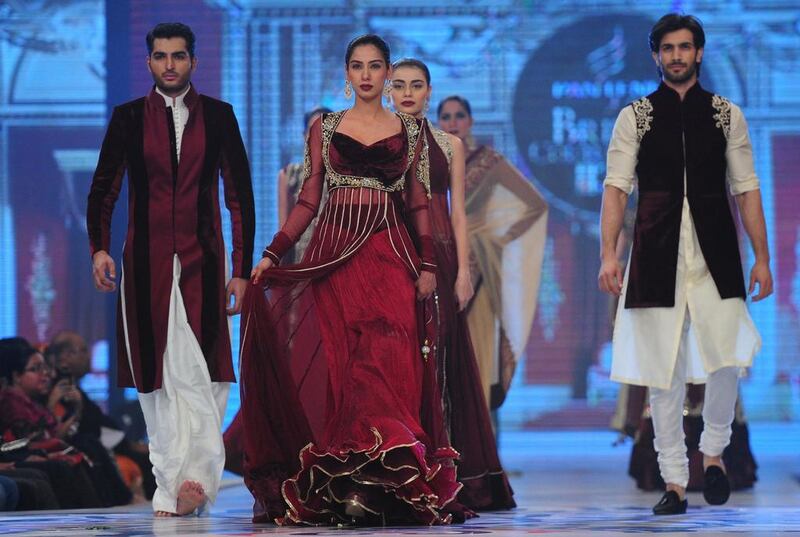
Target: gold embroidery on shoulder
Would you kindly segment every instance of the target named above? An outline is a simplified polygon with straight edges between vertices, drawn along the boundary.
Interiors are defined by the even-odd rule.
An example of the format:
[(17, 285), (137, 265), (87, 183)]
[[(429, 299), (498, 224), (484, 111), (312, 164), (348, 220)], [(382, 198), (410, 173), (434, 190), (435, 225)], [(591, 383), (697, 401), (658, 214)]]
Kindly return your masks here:
[[(300, 192), (311, 175), (311, 156), (308, 138), (304, 145), (304, 157), (302, 165), (302, 175), (300, 178), (300, 186), (299, 190)], [(293, 187), (293, 182), (297, 181), (296, 179), (299, 166), (293, 168), (287, 167), (286, 173), (289, 177), (289, 186)], [(294, 167), (296, 165), (289, 165)]]
[(427, 198), (431, 200), (430, 181), (430, 173), (429, 150), (428, 142), (427, 138), (423, 138), (420, 158), (418, 159), (416, 175), (418, 180), (425, 186)]
[(412, 116), (398, 111), (397, 114), (404, 123), (407, 135), (408, 148), (406, 169), (403, 175), (403, 181), (415, 158), (416, 145), (420, 135), (423, 137), (421, 152), (417, 167), (417, 180), (422, 183), (425, 188), (427, 197), (431, 198), (429, 166), (429, 154), (427, 142), (425, 135), (420, 123)]
[(448, 134), (443, 131), (432, 126), (432, 124), (428, 121), (428, 128), (430, 128), (435, 140), (442, 150), (446, 157), (449, 169), (452, 160), (453, 152), (452, 143)]
[(465, 184), (466, 192), (471, 192), (477, 185), (483, 181), (490, 169), (503, 159), (501, 155), (492, 149), (486, 146), (481, 146), (471, 152), (466, 161), (466, 165)]
[(726, 139), (728, 139), (730, 133), (731, 115), (731, 105), (730, 101), (723, 97), (716, 94), (712, 96), (712, 107), (718, 112), (712, 116), (716, 122), (715, 127), (721, 128)]
[(416, 177), (418, 181), (422, 183), (425, 188), (427, 197), (431, 198), (429, 166), (429, 154), (427, 140), (425, 136), (423, 128), (421, 128), (422, 123), (418, 123), (417, 119), (410, 115), (398, 111), (397, 114), (404, 123), (407, 135), (408, 150), (407, 155), (407, 164), (406, 169), (403, 175), (404, 179), (414, 161), (417, 142), (420, 136), (422, 136), (422, 145), (416, 171)]
[(636, 119), (637, 137), (639, 142), (641, 142), (646, 132), (650, 131), (653, 118), (653, 108), (652, 104), (647, 97), (642, 97), (632, 103)]

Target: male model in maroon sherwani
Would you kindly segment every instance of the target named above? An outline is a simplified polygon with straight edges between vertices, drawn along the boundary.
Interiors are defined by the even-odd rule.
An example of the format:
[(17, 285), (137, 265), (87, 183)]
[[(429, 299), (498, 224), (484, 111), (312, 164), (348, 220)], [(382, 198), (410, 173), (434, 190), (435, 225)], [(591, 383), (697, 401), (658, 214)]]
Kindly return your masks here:
[[(109, 253), (111, 215), (126, 171), (129, 179), (129, 221), (124, 251), (118, 310), (118, 385), (137, 388), (147, 425), (157, 490), (152, 502), (158, 515), (191, 514), (215, 498), (224, 461), (220, 427), (230, 382), (235, 381), (232, 364), (228, 316), (238, 313), (252, 263), (254, 208), (248, 161), (231, 105), (197, 93), (189, 82), (197, 61), (194, 55), (194, 36), (187, 26), (177, 23), (158, 24), (147, 36), (148, 64), (156, 85), (148, 96), (115, 107), (105, 138), (89, 196), (87, 221), (96, 287), (106, 292), (115, 290), (115, 265)], [(231, 214), (233, 243), (232, 276), (226, 287), (226, 253), (222, 235), (218, 194), (220, 171), (223, 179), (225, 203)]]

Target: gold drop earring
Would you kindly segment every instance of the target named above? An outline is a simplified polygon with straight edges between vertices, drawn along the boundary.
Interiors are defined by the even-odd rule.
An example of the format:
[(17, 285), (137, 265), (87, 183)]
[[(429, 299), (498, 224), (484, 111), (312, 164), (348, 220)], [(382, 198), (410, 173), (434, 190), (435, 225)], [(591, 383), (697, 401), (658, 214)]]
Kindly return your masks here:
[(430, 99), (426, 99), (424, 103), (423, 110), (423, 115), (426, 116), (429, 111), (430, 103)]
[(383, 91), (384, 96), (388, 98), (390, 98), (392, 89), (391, 84), (389, 80), (388, 79), (385, 83)]
[(350, 99), (352, 96), (352, 85), (351, 83), (348, 79), (345, 84), (344, 94), (346, 98), (346, 99)]

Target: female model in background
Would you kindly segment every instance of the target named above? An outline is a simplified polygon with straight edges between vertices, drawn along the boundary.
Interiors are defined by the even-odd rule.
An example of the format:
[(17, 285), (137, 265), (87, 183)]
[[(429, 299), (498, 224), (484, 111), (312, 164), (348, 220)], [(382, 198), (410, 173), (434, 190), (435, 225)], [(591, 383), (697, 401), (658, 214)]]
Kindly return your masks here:
[(424, 63), (415, 59), (403, 59), (393, 63), (392, 82), (392, 100), (397, 111), (425, 120), (426, 126), (424, 142), (427, 146), (431, 195), (429, 210), (434, 249), (436, 253), (438, 310), (437, 358), (439, 382), (444, 400), (445, 415), (452, 445), (461, 455), (458, 464), (458, 479), (464, 486), (459, 495), (459, 501), (473, 510), (515, 508), (512, 491), (499, 460), (494, 434), (465, 317), (463, 312), (473, 295), (469, 263), (469, 248), (464, 197), (465, 150), (460, 138), (435, 128), (425, 117), (431, 97), (430, 72)]
[(546, 238), (547, 203), (528, 180), (498, 152), (488, 146), (476, 144), (472, 134), (473, 117), (469, 102), (461, 96), (450, 96), (441, 101), (437, 109), (439, 128), (460, 138), (466, 147), (465, 200), (470, 248), (470, 259), (475, 295), (468, 306), (467, 319), (486, 399), (492, 409), (498, 408), (504, 400), (518, 360), (525, 351), (534, 317)]

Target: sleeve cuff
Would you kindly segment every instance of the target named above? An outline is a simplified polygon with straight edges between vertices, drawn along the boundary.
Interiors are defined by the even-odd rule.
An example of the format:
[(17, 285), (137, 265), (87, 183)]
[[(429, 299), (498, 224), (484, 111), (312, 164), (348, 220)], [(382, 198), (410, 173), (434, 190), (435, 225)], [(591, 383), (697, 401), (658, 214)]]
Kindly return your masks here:
[(730, 182), (730, 189), (731, 195), (735, 196), (751, 191), (760, 189), (760, 180), (756, 177), (752, 177), (744, 181)]
[(422, 270), (426, 270), (430, 272), (436, 272), (437, 266), (435, 259), (435, 253), (433, 240), (431, 236), (428, 235), (419, 236), (420, 252), (420, 256), (422, 260), (421, 267)]
[(438, 268), (437, 265), (427, 262), (423, 261), (421, 264), (420, 270), (424, 272), (436, 273)]
[(280, 262), (280, 257), (269, 249), (265, 249), (262, 253), (262, 258), (266, 257), (272, 260), (275, 265), (278, 265)]
[(608, 177), (604, 180), (603, 185), (605, 187), (612, 186), (624, 192), (629, 195), (633, 192), (634, 186), (632, 182), (624, 179)]
[(293, 243), (289, 237), (284, 232), (280, 231), (273, 237), (272, 242), (265, 249), (262, 254), (262, 257), (269, 257), (277, 265), (288, 250), (292, 247)]

